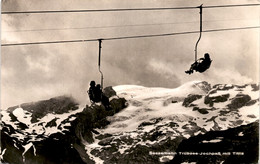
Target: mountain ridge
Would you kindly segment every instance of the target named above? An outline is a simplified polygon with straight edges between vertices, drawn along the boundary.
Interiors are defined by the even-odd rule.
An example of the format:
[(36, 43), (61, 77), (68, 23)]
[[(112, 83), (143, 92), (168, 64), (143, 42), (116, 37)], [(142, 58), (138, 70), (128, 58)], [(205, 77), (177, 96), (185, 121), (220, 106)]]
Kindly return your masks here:
[[(222, 84), (218, 84), (211, 87), (210, 83), (197, 81), (187, 83), (175, 89), (161, 88), (151, 88), (133, 85), (124, 85), (113, 87), (108, 87), (105, 92), (110, 98), (112, 110), (107, 112), (101, 104), (87, 105), (82, 110), (73, 98), (53, 103), (59, 98), (40, 101), (55, 108), (55, 104), (62, 104), (61, 107), (66, 105), (64, 112), (57, 112), (53, 113), (54, 110), (47, 110), (48, 112), (36, 116), (33, 121), (29, 122), (32, 115), (28, 109), (32, 109), (33, 104), (25, 110), (22, 105), (11, 108), (6, 111), (0, 111), (3, 119), (1, 126), (1, 133), (7, 139), (1, 147), (2, 152), (1, 159), (4, 162), (10, 162), (10, 149), (19, 154), (16, 163), (32, 163), (38, 157), (38, 164), (47, 159), (50, 163), (60, 162), (51, 155), (44, 152), (47, 148), (44, 144), (52, 147), (55, 142), (59, 143), (56, 148), (66, 145), (61, 148), (61, 153), (67, 154), (67, 158), (63, 160), (72, 163), (120, 163), (125, 162), (134, 163), (134, 161), (138, 163), (146, 162), (149, 163), (166, 162), (172, 160), (174, 156), (153, 155), (149, 152), (173, 152), (177, 151), (184, 141), (200, 135), (205, 135), (210, 132), (215, 131), (224, 131), (242, 126), (251, 126), (250, 124), (259, 120), (258, 107), (259, 109), (259, 85), (255, 84), (238, 85)], [(23, 120), (17, 116), (23, 112)], [(42, 108), (45, 109), (44, 105), (38, 105)], [(259, 136), (257, 133), (251, 137)], [(71, 161), (70, 157), (76, 159)], [(62, 109), (59, 105), (58, 109)]]

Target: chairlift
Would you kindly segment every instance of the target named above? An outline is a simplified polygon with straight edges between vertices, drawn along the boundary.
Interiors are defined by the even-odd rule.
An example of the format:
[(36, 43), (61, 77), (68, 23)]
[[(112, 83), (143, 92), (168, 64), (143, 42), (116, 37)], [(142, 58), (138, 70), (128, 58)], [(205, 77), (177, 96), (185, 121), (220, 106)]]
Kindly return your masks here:
[[(90, 82), (90, 86), (94, 88), (98, 86), (100, 86), (99, 88), (102, 92), (103, 88), (103, 74), (101, 70), (101, 52), (102, 44), (101, 46), (102, 42), (102, 39), (98, 39), (99, 45), (99, 50), (98, 55), (99, 53), (98, 58), (98, 69), (101, 75), (101, 83), (96, 85), (96, 82), (94, 80)], [(88, 93), (91, 100), (91, 97), (93, 97), (93, 93), (88, 90)]]
[(189, 74), (193, 73), (193, 70), (197, 71), (201, 73), (208, 69), (210, 66), (212, 61), (209, 57), (209, 54), (207, 53), (205, 53), (205, 59), (207, 55), (207, 57), (208, 57), (205, 63), (207, 63), (207, 65), (203, 65), (203, 61), (205, 61), (201, 59), (203, 58), (197, 59), (197, 48), (202, 36), (202, 7), (203, 9), (202, 5), (204, 4), (201, 4), (201, 5), (197, 7), (200, 9), (200, 34), (195, 46), (195, 61), (191, 66), (190, 70), (186, 71), (185, 72)]
[(104, 105), (106, 109), (110, 109), (109, 98), (103, 94), (103, 72), (101, 70), (101, 53), (102, 43), (102, 39), (98, 39), (99, 45), (99, 50), (98, 54), (99, 52), (98, 59), (98, 68), (101, 75), (101, 81), (100, 86), (98, 83), (96, 86), (95, 81), (91, 81), (90, 86), (91, 86), (89, 90), (88, 89), (88, 94), (91, 102), (100, 102)]

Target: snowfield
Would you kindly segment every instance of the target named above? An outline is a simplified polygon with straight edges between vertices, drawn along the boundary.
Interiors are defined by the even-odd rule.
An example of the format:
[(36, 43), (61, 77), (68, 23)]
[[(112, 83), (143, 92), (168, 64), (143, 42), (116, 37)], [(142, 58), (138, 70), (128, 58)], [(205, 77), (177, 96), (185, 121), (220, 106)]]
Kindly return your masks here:
[[(253, 91), (252, 85), (248, 85), (242, 88), (231, 85), (220, 85), (209, 91), (203, 82), (193, 82), (187, 83), (175, 89), (161, 88), (149, 88), (141, 86), (131, 85), (125, 85), (113, 87), (119, 97), (124, 97), (130, 105), (127, 108), (116, 114), (107, 118), (111, 123), (104, 129), (95, 129), (101, 134), (110, 134), (114, 137), (111, 141), (118, 145), (118, 150), (120, 154), (129, 153), (126, 151), (139, 145), (155, 145), (165, 140), (169, 137), (174, 140), (178, 135), (187, 138), (211, 131), (224, 130), (247, 124), (255, 121), (259, 119), (259, 91)], [(238, 94), (250, 95), (251, 100), (256, 100), (257, 102), (249, 106), (244, 106), (235, 110), (230, 110), (228, 106)], [(101, 152), (105, 149), (104, 145), (97, 144), (102, 140), (96, 139), (94, 143), (90, 144), (86, 144), (86, 149), (89, 154), (94, 150), (98, 150)], [(228, 94), (229, 98), (223, 102), (214, 102), (213, 107), (209, 104), (205, 104), (205, 97), (208, 96), (210, 98), (219, 97)], [(201, 97), (192, 102), (192, 106), (186, 107), (183, 104), (184, 100), (190, 95), (201, 95)], [(147, 135), (152, 135), (156, 132), (160, 132), (160, 136), (153, 141), (145, 139)], [(133, 140), (132, 145), (126, 142), (122, 142), (122, 137), (131, 139)], [(205, 113), (198, 112), (198, 110), (194, 110), (194, 107), (204, 108), (207, 112)], [(203, 141), (207, 143), (221, 142), (221, 137), (210, 141)], [(95, 163), (101, 163), (105, 162), (102, 159), (95, 157)], [(215, 89), (215, 92), (210, 92)]]

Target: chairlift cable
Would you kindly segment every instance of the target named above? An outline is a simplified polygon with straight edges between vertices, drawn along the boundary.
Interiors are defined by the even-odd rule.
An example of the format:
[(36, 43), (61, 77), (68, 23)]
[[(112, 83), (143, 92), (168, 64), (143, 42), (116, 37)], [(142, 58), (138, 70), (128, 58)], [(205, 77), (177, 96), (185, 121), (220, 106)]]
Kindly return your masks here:
[[(167, 22), (157, 23), (139, 24), (135, 24), (117, 25), (99, 26), (80, 27), (75, 27), (61, 28), (37, 29), (21, 29), (6, 31), (2, 31), (2, 33), (8, 33), (25, 32), (35, 32), (52, 31), (57, 31), (74, 30), (78, 30), (95, 29), (112, 28), (132, 27), (152, 26), (170, 25), (177, 24), (190, 24), (199, 23), (196, 21), (188, 21), (186, 22), (173, 22), (165, 23)], [(229, 21), (244, 21), (260, 20), (257, 18), (253, 19), (231, 19), (215, 20), (201, 21), (204, 23), (216, 22)]]
[[(89, 39), (83, 40), (85, 39), (81, 39), (77, 40), (73, 40), (55, 41), (35, 42), (16, 43), (7, 43), (1, 44), (2, 47), (15, 46), (35, 45), (52, 44), (68, 43), (87, 42), (98, 41), (98, 39)], [(158, 37), (171, 36), (178, 35), (193, 34), (201, 32), (199, 31), (188, 31), (186, 32), (170, 33), (158, 34), (144, 35), (128, 36), (118, 37), (104, 38), (102, 39), (103, 41), (108, 40), (117, 40), (130, 39), (145, 38)], [(250, 26), (246, 27), (239, 27), (233, 28), (215, 29), (201, 31), (205, 33), (210, 32), (230, 31), (240, 30), (251, 29), (256, 29), (260, 28), (260, 26)]]
[[(179, 10), (186, 9), (184, 10), (191, 9), (195, 9), (198, 7), (171, 7), (169, 8), (132, 8), (106, 9), (92, 9), (74, 10), (50, 10), (32, 11), (2, 11), (1, 14), (35, 14), (60, 13), (77, 13), (94, 12), (111, 12), (130, 11), (145, 11), (164, 10)], [(255, 6), (259, 6), (260, 4), (240, 4), (236, 5), (226, 5), (210, 6), (206, 6), (202, 8), (218, 8), (237, 7), (246, 7)]]

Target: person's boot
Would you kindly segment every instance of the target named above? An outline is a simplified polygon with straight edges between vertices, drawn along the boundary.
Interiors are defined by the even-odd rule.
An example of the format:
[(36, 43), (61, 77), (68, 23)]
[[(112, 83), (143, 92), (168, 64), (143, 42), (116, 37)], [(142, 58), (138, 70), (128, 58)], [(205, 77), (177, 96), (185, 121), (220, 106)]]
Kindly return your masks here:
[(190, 74), (194, 73), (193, 72), (193, 70), (187, 70), (189, 71), (185, 71), (185, 73)]
[(188, 71), (184, 71), (186, 72), (184, 73), (191, 74), (191, 71), (189, 70)]

